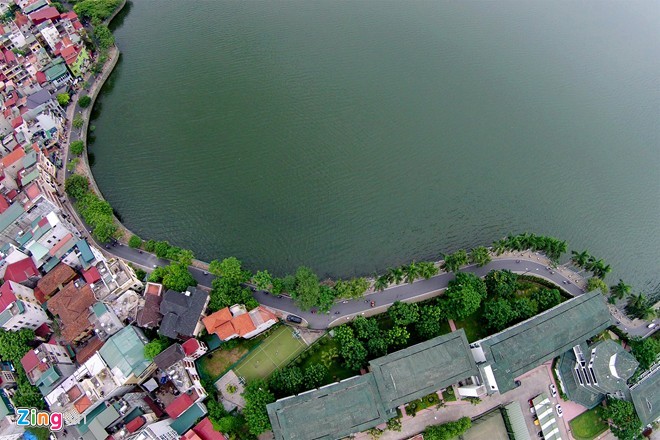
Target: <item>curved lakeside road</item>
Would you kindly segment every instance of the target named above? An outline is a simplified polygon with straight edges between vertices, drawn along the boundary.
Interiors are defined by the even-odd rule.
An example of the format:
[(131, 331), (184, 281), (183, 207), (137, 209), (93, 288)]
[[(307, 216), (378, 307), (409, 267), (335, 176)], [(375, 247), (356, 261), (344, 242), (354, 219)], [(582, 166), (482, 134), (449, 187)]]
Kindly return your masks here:
[[(347, 322), (358, 315), (372, 316), (383, 312), (395, 301), (415, 302), (434, 297), (440, 294), (456, 276), (452, 273), (443, 272), (427, 280), (419, 280), (411, 284), (401, 284), (390, 287), (381, 292), (371, 292), (361, 299), (336, 302), (328, 314), (320, 314), (300, 310), (289, 296), (278, 297), (263, 291), (256, 291), (253, 295), (259, 303), (287, 314), (293, 314), (306, 320), (310, 328), (321, 330)], [(463, 267), (460, 271), (472, 273), (482, 278), (491, 270), (508, 270), (523, 275), (532, 275), (552, 282), (572, 296), (580, 295), (585, 292), (575, 283), (580, 277), (574, 272), (560, 267), (556, 269), (549, 268), (545, 257), (527, 253), (523, 256), (507, 256), (497, 257), (481, 268), (474, 265)], [(159, 259), (154, 255), (131, 248), (125, 245), (112, 246), (109, 250), (98, 244), (105, 252), (151, 270), (155, 265), (164, 266), (169, 264), (169, 260)], [(631, 322), (620, 322), (621, 318), (613, 314), (613, 320), (621, 330), (633, 336), (647, 336), (653, 333), (653, 329), (647, 329), (645, 320), (641, 325), (633, 326)], [(214, 276), (196, 267), (190, 266), (189, 270), (201, 286), (210, 288)], [(374, 309), (369, 305), (372, 300), (376, 303)], [(616, 308), (610, 307), (610, 310), (616, 313)]]

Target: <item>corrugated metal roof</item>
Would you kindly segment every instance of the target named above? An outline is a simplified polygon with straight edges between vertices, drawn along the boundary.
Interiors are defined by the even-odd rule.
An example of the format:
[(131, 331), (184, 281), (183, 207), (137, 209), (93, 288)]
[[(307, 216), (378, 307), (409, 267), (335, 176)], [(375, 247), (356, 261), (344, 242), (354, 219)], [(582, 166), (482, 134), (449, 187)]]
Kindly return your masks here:
[(518, 402), (512, 402), (504, 407), (510, 426), (513, 432), (512, 433), (514, 440), (531, 440), (529, 433), (521, 407)]

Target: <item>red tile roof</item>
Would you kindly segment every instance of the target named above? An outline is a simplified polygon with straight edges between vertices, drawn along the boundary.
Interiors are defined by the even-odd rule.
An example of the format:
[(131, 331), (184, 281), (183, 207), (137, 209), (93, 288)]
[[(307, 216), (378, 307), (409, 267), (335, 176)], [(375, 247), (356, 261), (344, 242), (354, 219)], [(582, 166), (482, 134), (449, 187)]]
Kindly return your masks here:
[(9, 205), (7, 201), (4, 196), (0, 195), (0, 214), (4, 212), (9, 206)]
[(5, 276), (5, 281), (14, 281), (20, 283), (27, 280), (31, 277), (38, 276), (39, 272), (34, 264), (32, 259), (28, 257), (22, 260), (13, 263), (8, 265), (6, 269)]
[(46, 299), (53, 295), (59, 289), (74, 278), (76, 274), (72, 268), (64, 263), (60, 263), (43, 277), (37, 284), (37, 287), (42, 293)]
[(76, 352), (76, 360), (78, 364), (82, 364), (90, 358), (104, 345), (104, 341), (99, 338), (96, 335), (89, 339), (84, 347), (80, 349)]
[(16, 301), (16, 297), (11, 287), (11, 282), (5, 282), (0, 288), (0, 312), (4, 311), (12, 304)]
[(25, 189), (25, 191), (29, 198), (32, 200), (36, 199), (41, 193), (36, 183), (33, 183)]
[(98, 270), (95, 266), (92, 266), (91, 268), (83, 272), (83, 276), (87, 283), (94, 283), (100, 280), (101, 276)]
[(190, 355), (194, 353), (200, 348), (200, 344), (198, 340), (194, 338), (191, 338), (184, 342), (182, 345), (183, 350), (186, 355)]
[(11, 125), (12, 123), (12, 128), (16, 129), (18, 127), (23, 124), (23, 118), (20, 116), (18, 116), (18, 117), (13, 120), (12, 119)]
[(195, 426), (191, 429), (203, 440), (227, 440), (223, 434), (219, 432), (214, 429), (212, 423), (208, 417), (205, 417)]
[(68, 65), (74, 64), (77, 59), (79, 51), (78, 47), (72, 46), (68, 46), (63, 48), (60, 52), (60, 54)]
[[(18, 194), (17, 190), (13, 189), (7, 193), (6, 196), (10, 201), (14, 201), (13, 200)], [(19, 149), (20, 149), (22, 150), (23, 149), (19, 147)], [(14, 151), (16, 151), (15, 149)]]
[(209, 334), (215, 332), (217, 328), (218, 328), (227, 322), (231, 321), (233, 317), (228, 307), (226, 307), (208, 316), (203, 318), (202, 321)]
[(39, 84), (43, 84), (47, 82), (47, 78), (45, 73), (41, 71), (38, 71), (36, 74), (36, 80)]
[(23, 357), (20, 362), (25, 372), (28, 373), (35, 369), (41, 362), (34, 351), (35, 350), (29, 350)]
[(51, 6), (52, 7), (43, 8), (29, 15), (29, 17), (33, 23), (37, 25), (47, 20), (54, 20), (59, 19), (60, 15), (56, 8)]
[(125, 425), (126, 428), (129, 433), (133, 433), (135, 432), (146, 423), (145, 418), (141, 416), (139, 416), (129, 422)]
[(35, 331), (35, 335), (44, 339), (53, 333), (53, 331), (47, 323), (44, 323), (38, 327)]
[(185, 393), (179, 396), (166, 407), (165, 411), (171, 418), (175, 419), (188, 409), (194, 404), (194, 399), (189, 394)]

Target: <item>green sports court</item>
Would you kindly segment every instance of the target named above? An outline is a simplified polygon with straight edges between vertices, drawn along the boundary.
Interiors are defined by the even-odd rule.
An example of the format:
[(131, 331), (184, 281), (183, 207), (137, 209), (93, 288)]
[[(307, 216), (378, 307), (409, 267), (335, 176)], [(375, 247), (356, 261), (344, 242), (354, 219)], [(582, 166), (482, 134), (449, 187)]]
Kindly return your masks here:
[(260, 344), (256, 347), (242, 359), (234, 369), (235, 373), (239, 378), (243, 378), (247, 381), (254, 379), (263, 378), (267, 377), (278, 368), (285, 366), (301, 352), (306, 348), (305, 342), (296, 335), (296, 331), (290, 327), (282, 325), (278, 328)]

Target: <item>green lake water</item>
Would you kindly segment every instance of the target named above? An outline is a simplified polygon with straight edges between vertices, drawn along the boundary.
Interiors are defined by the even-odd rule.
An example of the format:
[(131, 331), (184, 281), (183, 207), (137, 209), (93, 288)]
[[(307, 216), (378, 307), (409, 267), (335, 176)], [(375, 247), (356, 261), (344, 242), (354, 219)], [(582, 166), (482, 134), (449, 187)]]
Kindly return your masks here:
[(164, 240), (192, 249), (201, 260), (237, 255), (252, 269), (267, 268), (281, 275), (304, 263), (323, 275), (342, 276), (370, 273), (413, 260), (436, 259), (444, 252), (490, 243), (505, 234), (528, 231), (566, 239), (574, 250), (586, 248), (614, 266), (609, 282), (621, 278), (650, 293), (658, 291), (660, 246), (660, 10), (656, 1), (543, 1), (213, 1), (134, 0), (113, 25), (122, 57), (96, 108), (93, 172), (102, 191), (128, 228), (145, 238)]

